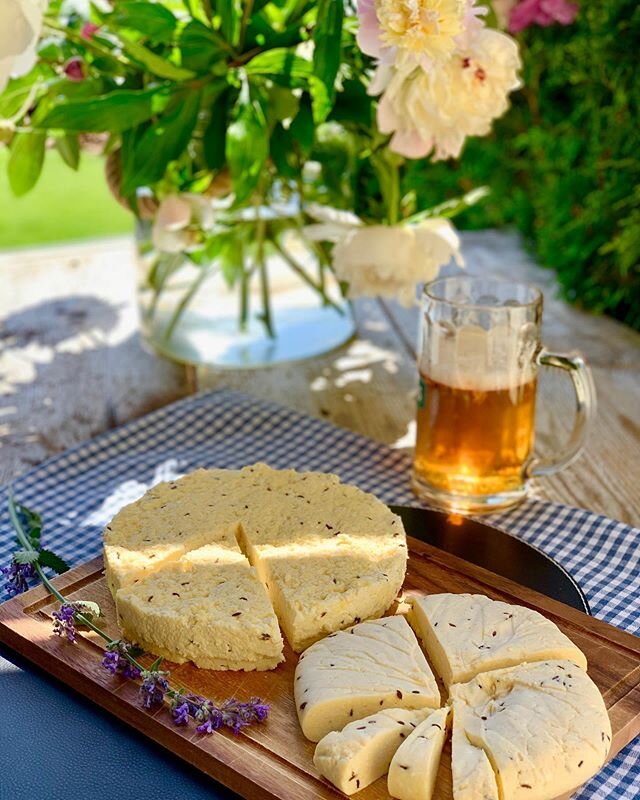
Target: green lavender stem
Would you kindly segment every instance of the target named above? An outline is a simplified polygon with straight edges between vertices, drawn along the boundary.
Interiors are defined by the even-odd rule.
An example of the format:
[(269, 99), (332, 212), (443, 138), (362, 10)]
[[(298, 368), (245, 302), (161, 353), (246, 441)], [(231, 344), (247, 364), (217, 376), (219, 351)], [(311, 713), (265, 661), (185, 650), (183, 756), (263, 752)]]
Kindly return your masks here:
[[(23, 529), (15, 504), (15, 500), (12, 494), (10, 494), (8, 504), (10, 518), (15, 530), (19, 543), (27, 550), (32, 550), (33, 546)], [(46, 575), (37, 560), (33, 566), (42, 583), (52, 596), (53, 596), (62, 604), (72, 604), (53, 584)], [(77, 621), (81, 624), (87, 627), (98, 635), (110, 645), (115, 645), (118, 640), (114, 640), (104, 631), (97, 626), (88, 618), (77, 610), (74, 615)], [(126, 653), (127, 660), (142, 672), (147, 671), (137, 660)]]

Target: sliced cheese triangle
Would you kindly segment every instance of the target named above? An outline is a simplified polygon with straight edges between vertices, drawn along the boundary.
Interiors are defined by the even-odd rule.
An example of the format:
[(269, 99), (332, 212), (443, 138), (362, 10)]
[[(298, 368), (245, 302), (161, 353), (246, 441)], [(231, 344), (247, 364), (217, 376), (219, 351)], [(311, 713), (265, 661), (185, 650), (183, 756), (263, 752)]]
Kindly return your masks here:
[(412, 598), (408, 618), (422, 641), (432, 664), (446, 685), (469, 680), (478, 673), (522, 663), (552, 659), (568, 659), (586, 670), (586, 659), (581, 650), (550, 621), (537, 612), (522, 606), (512, 605), (480, 595), (446, 593)]
[(264, 670), (273, 668), (282, 661), (283, 644), (277, 620), (265, 591), (255, 572), (238, 548), (208, 545), (187, 554), (179, 561), (121, 588), (117, 594), (117, 611), (122, 634), (150, 652), (180, 663), (190, 660), (200, 667), (211, 669)]
[(345, 628), (361, 620), (378, 617), (391, 605), (402, 585), (406, 570), (407, 552), (406, 537), (400, 519), (375, 497), (352, 486), (341, 484), (337, 476), (318, 473), (299, 473), (292, 470), (278, 471), (257, 463), (240, 471), (238, 492), (246, 491), (239, 503), (240, 535), (241, 545), (265, 584), (288, 641), (297, 653), (330, 632)]
[(366, 787), (385, 774), (397, 749), (425, 718), (429, 712), (424, 710), (416, 711), (396, 708), (384, 710), (348, 724), (339, 732), (333, 731), (324, 736), (317, 745), (314, 756), (314, 764), (320, 773), (345, 794), (350, 795)]
[(452, 791), (454, 800), (501, 800), (493, 768), (487, 756), (482, 748), (471, 743), (467, 735), (463, 722), (463, 714), (454, 710), (452, 740)]
[(445, 707), (429, 714), (402, 743), (394, 755), (390, 765), (387, 782), (389, 794), (399, 800), (431, 800), (435, 786), (441, 755), (447, 732), (447, 722), (450, 711), (449, 707)]
[(602, 696), (591, 679), (571, 661), (555, 660), (517, 666), (480, 674), (468, 683), (453, 685), (451, 691), (454, 719), (453, 769), (456, 774), (456, 730), (472, 744), (485, 753), (492, 765), (501, 796), (514, 800), (550, 800), (576, 788), (593, 775), (604, 764), (611, 742), (611, 726)]
[(347, 630), (332, 634), (313, 645), (300, 656), (294, 680), (294, 694), (297, 712), (304, 735), (312, 741), (318, 741), (329, 732), (340, 730), (347, 724), (384, 708), (437, 708), (440, 704), (440, 695), (434, 676), (420, 648), (413, 632), (403, 616), (391, 616), (358, 624)]

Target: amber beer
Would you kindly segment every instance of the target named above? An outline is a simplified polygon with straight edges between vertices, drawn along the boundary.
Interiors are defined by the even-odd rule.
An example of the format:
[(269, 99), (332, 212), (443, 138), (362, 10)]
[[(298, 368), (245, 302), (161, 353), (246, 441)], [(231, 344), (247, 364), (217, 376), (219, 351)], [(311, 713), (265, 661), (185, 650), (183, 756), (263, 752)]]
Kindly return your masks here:
[(517, 490), (523, 483), (523, 469), (532, 452), (534, 440), (536, 383), (535, 376), (527, 381), (497, 388), (447, 385), (421, 373), (417, 417), (417, 437), (414, 469), (417, 479), (443, 492), (458, 495), (490, 495)]

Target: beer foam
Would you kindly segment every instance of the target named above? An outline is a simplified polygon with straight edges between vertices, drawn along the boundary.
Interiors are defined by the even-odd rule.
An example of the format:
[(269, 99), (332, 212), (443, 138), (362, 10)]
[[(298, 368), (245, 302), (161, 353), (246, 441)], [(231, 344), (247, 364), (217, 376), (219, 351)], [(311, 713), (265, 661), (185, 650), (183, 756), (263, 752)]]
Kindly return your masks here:
[(534, 359), (537, 342), (537, 329), (533, 324), (524, 326), (519, 330), (504, 326), (496, 326), (487, 330), (479, 326), (468, 325), (457, 328), (446, 323), (429, 322), (426, 329), (421, 362), (421, 371), (434, 381), (456, 389), (483, 391), (491, 391), (515, 389), (533, 380), (536, 374), (536, 367)]

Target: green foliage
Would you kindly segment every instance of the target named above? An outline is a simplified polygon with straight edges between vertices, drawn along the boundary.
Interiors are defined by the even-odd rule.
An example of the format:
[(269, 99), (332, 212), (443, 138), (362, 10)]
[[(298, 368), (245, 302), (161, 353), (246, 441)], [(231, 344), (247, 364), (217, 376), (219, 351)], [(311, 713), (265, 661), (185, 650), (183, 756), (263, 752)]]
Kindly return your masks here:
[(489, 185), (492, 193), (488, 200), (464, 213), (457, 224), (473, 228), (514, 224), (526, 235), (540, 263), (556, 270), (566, 298), (590, 310), (610, 314), (640, 330), (640, 84), (637, 79), (637, 55), (640, 38), (640, 8), (634, 0), (618, 0), (614, 3), (583, 3), (576, 22), (570, 27), (531, 28), (523, 35), (524, 89), (513, 96), (513, 107), (507, 116), (497, 122), (493, 136), (480, 140), (469, 140), (459, 163), (430, 165), (428, 181), (421, 163), (411, 165), (403, 190), (416, 192), (423, 206), (439, 202), (444, 194), (457, 194), (483, 182)]

